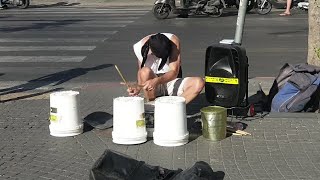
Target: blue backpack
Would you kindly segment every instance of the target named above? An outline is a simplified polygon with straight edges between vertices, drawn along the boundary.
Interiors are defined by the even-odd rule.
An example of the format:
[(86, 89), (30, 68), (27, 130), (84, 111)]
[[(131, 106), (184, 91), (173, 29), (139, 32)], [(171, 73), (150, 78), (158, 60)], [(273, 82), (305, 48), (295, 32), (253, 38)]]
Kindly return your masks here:
[(273, 85), (269, 93), (270, 107), (271, 112), (299, 112), (303, 111), (307, 112), (312, 111), (319, 109), (320, 88), (320, 68), (318, 67), (305, 64), (301, 64), (293, 65), (286, 64), (282, 67), (278, 76), (275, 80)]

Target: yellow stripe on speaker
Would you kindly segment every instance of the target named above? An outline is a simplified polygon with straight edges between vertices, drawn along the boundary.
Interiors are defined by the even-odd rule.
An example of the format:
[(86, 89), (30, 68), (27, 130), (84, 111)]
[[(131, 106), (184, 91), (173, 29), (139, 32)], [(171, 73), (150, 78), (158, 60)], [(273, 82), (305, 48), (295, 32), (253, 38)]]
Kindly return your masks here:
[(215, 77), (205, 76), (205, 82), (214, 83), (230, 84), (234, 84), (235, 85), (239, 84), (239, 82), (238, 78), (231, 78)]

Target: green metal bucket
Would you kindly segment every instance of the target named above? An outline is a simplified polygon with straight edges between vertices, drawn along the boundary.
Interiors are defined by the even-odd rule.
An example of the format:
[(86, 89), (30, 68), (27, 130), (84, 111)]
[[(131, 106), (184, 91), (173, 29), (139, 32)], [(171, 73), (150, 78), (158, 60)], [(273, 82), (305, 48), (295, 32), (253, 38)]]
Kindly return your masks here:
[(227, 116), (227, 109), (223, 107), (217, 106), (209, 106), (201, 109), (202, 129), (202, 131), (203, 137), (209, 140), (214, 141), (219, 141), (225, 138), (226, 136)]

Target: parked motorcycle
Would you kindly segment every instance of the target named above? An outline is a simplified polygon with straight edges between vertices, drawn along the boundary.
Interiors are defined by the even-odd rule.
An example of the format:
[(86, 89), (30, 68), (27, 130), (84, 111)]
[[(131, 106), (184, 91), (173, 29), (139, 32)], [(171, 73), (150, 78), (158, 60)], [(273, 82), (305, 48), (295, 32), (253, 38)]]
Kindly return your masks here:
[(299, 1), (298, 6), (300, 9), (308, 11), (309, 3), (310, 2), (300, 2)]
[[(240, 0), (225, 0), (226, 6), (229, 7), (235, 6), (238, 10), (239, 8)], [(254, 8), (255, 6), (255, 0), (248, 0), (248, 2), (246, 12), (248, 12)]]
[(2, 4), (5, 5), (17, 6), (19, 8), (23, 9), (27, 8), (30, 4), (30, 0), (2, 0)]
[(171, 12), (175, 14), (178, 14), (183, 17), (187, 17), (189, 14), (202, 15), (207, 15), (211, 17), (219, 17), (221, 16), (226, 5), (224, 0), (180, 0), (182, 1), (176, 3), (176, 0), (156, 0), (154, 4), (152, 12), (157, 19), (166, 19), (169, 15)]
[[(280, 9), (285, 9), (286, 5), (286, 1), (270, 0), (256, 0), (256, 12), (261, 15), (264, 15), (269, 13), (272, 9), (272, 7), (274, 7)], [(299, 7), (298, 6), (299, 3), (307, 1), (308, 0), (292, 0), (292, 3), (291, 8), (295, 7)]]

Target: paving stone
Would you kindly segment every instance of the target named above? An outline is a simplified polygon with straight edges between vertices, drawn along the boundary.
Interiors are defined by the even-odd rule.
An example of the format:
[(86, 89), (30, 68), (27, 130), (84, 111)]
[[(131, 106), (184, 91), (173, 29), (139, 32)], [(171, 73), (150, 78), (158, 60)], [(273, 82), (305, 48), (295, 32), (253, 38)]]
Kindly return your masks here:
[[(27, 100), (0, 104), (0, 112), (3, 116), (0, 119), (0, 170), (0, 179), (25, 177), (25, 179), (87, 179), (89, 171), (95, 161), (107, 149), (115, 150), (152, 165), (157, 165), (172, 169), (185, 169), (192, 166), (197, 161), (205, 161), (210, 164), (215, 171), (225, 172), (224, 179), (289, 179), (317, 179), (320, 175), (320, 158), (319, 154), (320, 144), (320, 130), (319, 115), (299, 113), (293, 114), (270, 114), (266, 118), (247, 122), (248, 126), (247, 131), (251, 132), (253, 136), (239, 137), (231, 136), (217, 142), (206, 141), (202, 136), (196, 137), (184, 146), (174, 147), (163, 147), (155, 145), (150, 138), (146, 143), (135, 145), (118, 145), (113, 143), (111, 135), (112, 129), (104, 131), (91, 130), (77, 136), (60, 138), (52, 137), (49, 132), (48, 111), (49, 99)], [(82, 96), (82, 100), (86, 101), (91, 98), (98, 98), (102, 100), (91, 106), (81, 104), (82, 118), (95, 111), (107, 111), (112, 112), (111, 103), (104, 103), (105, 99), (110, 99), (109, 94), (93, 94), (99, 91), (89, 90), (91, 94)], [(85, 95), (86, 90), (80, 92)]]
[(173, 149), (173, 168), (176, 169), (186, 169), (186, 168), (185, 159), (186, 161), (185, 152), (185, 147), (183, 146), (178, 146)]

